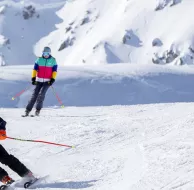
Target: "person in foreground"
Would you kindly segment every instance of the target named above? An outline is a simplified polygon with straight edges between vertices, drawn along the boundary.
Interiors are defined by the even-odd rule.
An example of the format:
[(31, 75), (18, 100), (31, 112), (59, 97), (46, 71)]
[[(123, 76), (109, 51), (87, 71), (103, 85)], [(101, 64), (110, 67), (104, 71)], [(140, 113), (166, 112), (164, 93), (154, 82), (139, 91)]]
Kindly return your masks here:
[[(23, 178), (24, 182), (27, 181), (33, 181), (36, 179), (31, 171), (22, 163), (15, 157), (7, 152), (3, 146), (1, 144), (0, 146), (0, 162), (5, 165), (9, 167), (9, 168), (15, 172), (21, 177)], [(8, 186), (14, 182), (14, 181), (3, 168), (0, 167), (0, 180), (4, 185)], [(4, 140), (7, 138), (6, 133), (6, 121), (4, 120), (0, 117), (0, 140)]]
[(55, 81), (57, 74), (57, 64), (55, 59), (51, 54), (51, 49), (48, 47), (44, 47), (44, 49), (42, 53), (42, 57), (40, 57), (36, 60), (33, 71), (32, 72), (32, 84), (35, 85), (36, 85), (31, 98), (28, 103), (26, 107), (25, 114), (24, 116), (28, 116), (33, 107), (36, 101), (36, 108), (35, 115), (38, 116), (42, 108), (46, 93), (48, 89)]

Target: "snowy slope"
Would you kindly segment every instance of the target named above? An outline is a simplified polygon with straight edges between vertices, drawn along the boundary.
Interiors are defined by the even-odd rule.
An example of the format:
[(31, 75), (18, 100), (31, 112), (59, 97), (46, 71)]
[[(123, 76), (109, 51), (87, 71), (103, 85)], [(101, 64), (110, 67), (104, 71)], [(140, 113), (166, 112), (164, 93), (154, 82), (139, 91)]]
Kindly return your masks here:
[[(75, 145), (77, 148), (72, 149), (50, 145), (20, 141), (6, 140), (1, 142), (9, 152), (15, 155), (23, 162), (36, 174), (41, 176), (50, 174), (47, 184), (42, 184), (38, 188), (48, 190), (55, 189), (120, 190), (194, 190), (193, 173), (193, 158), (194, 154), (193, 145), (193, 118), (194, 108), (193, 104), (194, 90), (193, 86), (194, 76), (194, 68), (190, 66), (175, 67), (171, 65), (151, 65), (152, 61), (163, 64), (167, 62), (173, 64), (192, 63), (193, 27), (192, 23), (193, 13), (191, 0), (151, 0), (147, 1), (137, 0), (72, 0), (66, 1), (56, 0), (10, 1), (0, 1), (0, 39), (1, 65), (8, 65), (0, 68), (0, 114), (7, 122), (7, 134), (12, 137), (27, 139), (43, 140), (70, 145)], [(54, 87), (66, 108), (61, 108), (52, 90), (48, 91), (40, 117), (30, 118), (22, 118), (26, 104), (31, 95), (33, 88), (30, 82), (32, 65), (36, 56), (40, 55), (44, 45), (50, 45), (59, 64), (58, 76)], [(20, 178), (5, 166), (1, 166), (7, 170), (14, 179)], [(26, 88), (25, 92), (14, 100), (10, 99)], [(123, 63), (121, 64), (105, 64), (107, 63)]]
[[(171, 189), (190, 190), (194, 188), (192, 167), (193, 163), (193, 111), (193, 80), (194, 68), (186, 66), (181, 67), (165, 66), (144, 66), (121, 64), (91, 67), (65, 67), (60, 70), (60, 74), (54, 86), (66, 107), (61, 109), (51, 90), (45, 100), (45, 105), (39, 118), (23, 118), (24, 108), (33, 88), (28, 81), (32, 66), (9, 66), (0, 68), (1, 87), (0, 92), (1, 116), (8, 121), (7, 132), (9, 136), (18, 138), (39, 140), (43, 140), (77, 146), (73, 149), (64, 148), (51, 145), (8, 140), (1, 143), (13, 154), (19, 158), (36, 174), (40, 176), (50, 174), (47, 184), (42, 184), (38, 188), (48, 189), (61, 189), (116, 190), (120, 189), (125, 190), (155, 190), (162, 189), (167, 190)], [(27, 91), (21, 96), (12, 102), (11, 97), (29, 84), (31, 89)], [(14, 179), (20, 179), (17, 175), (4, 166)], [(69, 107), (71, 105), (83, 107)]]
[[(32, 0), (18, 1), (15, 3), (11, 1), (1, 1), (3, 11), (0, 17), (1, 22), (0, 26), (1, 42), (2, 64), (14, 65), (27, 64), (33, 64), (35, 56), (40, 56), (44, 45), (52, 46), (53, 54), (57, 59), (60, 65), (84, 65), (82, 64), (96, 65), (108, 63), (138, 63), (142, 64), (146, 63), (153, 64), (151, 63), (164, 64), (168, 63), (175, 64), (193, 64), (193, 8), (193, 1), (189, 0), (151, 0), (147, 1), (137, 0), (132, 0), (128, 1), (124, 0), (72, 0), (64, 1), (60, 0), (54, 1)], [(24, 19), (23, 13), (28, 5), (32, 5), (35, 10), (28, 19)], [(28, 13), (32, 10), (27, 10)], [(181, 14), (184, 12), (188, 14)]]
[[(193, 143), (194, 139), (193, 120), (194, 107), (193, 103), (188, 104), (184, 103), (168, 104), (129, 106), (98, 107), (82, 108), (50, 109), (45, 109), (41, 116), (37, 118), (23, 118), (19, 115), (24, 111), (19, 109), (1, 109), (1, 115), (8, 121), (7, 130), (9, 136), (27, 139), (38, 139), (77, 146), (73, 149), (63, 148), (50, 145), (9, 140), (2, 142), (5, 147), (23, 161), (32, 171), (38, 175), (43, 175), (50, 174), (47, 184), (43, 184), (38, 187), (48, 190), (53, 189), (67, 189), (108, 190), (106, 189), (116, 190), (120, 189), (125, 190), (156, 190), (161, 189), (168, 190), (172, 189), (185, 190), (191, 190), (194, 188), (193, 175), (193, 158), (194, 154)], [(12, 177), (19, 180), (18, 176), (7, 168)]]

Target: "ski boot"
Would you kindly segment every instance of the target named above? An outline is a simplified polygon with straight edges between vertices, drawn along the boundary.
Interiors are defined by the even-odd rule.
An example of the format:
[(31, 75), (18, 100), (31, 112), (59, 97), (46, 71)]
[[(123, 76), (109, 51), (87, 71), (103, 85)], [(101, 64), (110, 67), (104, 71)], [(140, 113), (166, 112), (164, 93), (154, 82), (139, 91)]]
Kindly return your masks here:
[(0, 190), (4, 190), (8, 189), (10, 185), (14, 182), (14, 180), (8, 176), (7, 176), (3, 177), (3, 178), (1, 182), (5, 185), (1, 185), (0, 187)]
[(21, 116), (25, 117), (29, 116), (30, 111), (29, 110), (25, 110), (25, 114)]
[(35, 116), (39, 116), (40, 112), (40, 110), (36, 110), (35, 112)]
[(24, 188), (27, 188), (31, 185), (36, 181), (37, 181), (37, 179), (30, 170), (23, 178), (22, 181), (23, 185), (24, 183)]

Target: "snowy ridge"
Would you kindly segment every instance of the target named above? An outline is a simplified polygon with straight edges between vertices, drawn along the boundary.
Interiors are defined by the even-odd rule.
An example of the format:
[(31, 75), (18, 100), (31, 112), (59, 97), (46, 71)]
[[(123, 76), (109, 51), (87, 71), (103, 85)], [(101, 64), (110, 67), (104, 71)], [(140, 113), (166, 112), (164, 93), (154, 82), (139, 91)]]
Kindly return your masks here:
[[(149, 66), (145, 65), (141, 67), (137, 65), (120, 64), (118, 65), (108, 65), (92, 67), (68, 67), (60, 68), (57, 80), (54, 86), (55, 89), (65, 106), (99, 106), (122, 105), (146, 104), (161, 103), (184, 102), (193, 101), (193, 89), (194, 71), (192, 67), (183, 67), (179, 68), (151, 65)], [(0, 92), (1, 101), (1, 106), (9, 108), (12, 107), (19, 107), (24, 108), (31, 95), (33, 88), (30, 82), (31, 66), (10, 66), (0, 68), (1, 75), (0, 76), (2, 80), (0, 80), (1, 87)], [(45, 101), (45, 106), (60, 106), (53, 93), (52, 89), (50, 89)], [(25, 88), (29, 89), (19, 97), (13, 101), (10, 99)]]

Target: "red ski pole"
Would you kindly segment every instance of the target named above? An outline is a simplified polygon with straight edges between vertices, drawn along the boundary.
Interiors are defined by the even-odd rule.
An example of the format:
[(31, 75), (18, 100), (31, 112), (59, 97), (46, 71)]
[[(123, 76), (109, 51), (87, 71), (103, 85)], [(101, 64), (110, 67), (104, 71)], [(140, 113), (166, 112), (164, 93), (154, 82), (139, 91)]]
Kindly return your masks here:
[(18, 97), (31, 87), (32, 86), (28, 86), (20, 92), (16, 94), (16, 95), (12, 97), (12, 100), (16, 100), (14, 99)]
[(50, 142), (39, 140), (32, 140), (22, 139), (10, 137), (7, 136), (6, 138), (8, 139), (20, 141), (33, 142), (42, 143), (54, 145), (58, 146), (62, 146), (70, 148), (75, 148), (75, 146), (65, 145), (66, 144), (61, 144)]
[(54, 94), (56, 97), (62, 108), (64, 108), (64, 105), (56, 92), (53, 86), (51, 86), (52, 89)]

